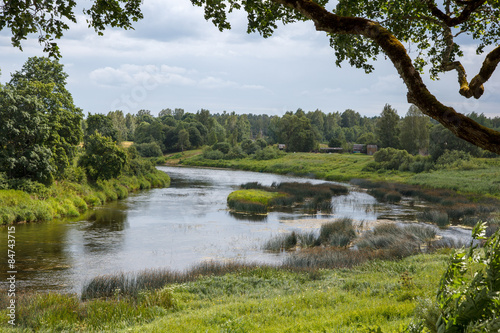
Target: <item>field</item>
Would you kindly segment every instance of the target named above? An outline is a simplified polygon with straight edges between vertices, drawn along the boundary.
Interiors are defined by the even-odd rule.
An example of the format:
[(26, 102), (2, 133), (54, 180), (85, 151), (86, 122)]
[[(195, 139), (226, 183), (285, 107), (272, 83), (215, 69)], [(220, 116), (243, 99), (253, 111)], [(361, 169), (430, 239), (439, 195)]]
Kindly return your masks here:
[[(80, 301), (76, 295), (28, 295), (20, 298), (18, 302), (17, 330), (8, 329), (6, 321), (0, 322), (0, 332), (24, 331), (67, 332), (89, 331), (124, 332), (350, 332), (375, 332), (379, 328), (384, 332), (398, 332), (412, 320), (415, 312), (433, 303), (439, 280), (449, 256), (445, 253), (429, 255), (421, 254), (398, 261), (371, 261), (351, 269), (333, 269), (301, 272), (267, 267), (236, 267), (235, 271), (224, 275), (200, 276), (196, 281), (172, 284), (161, 290), (140, 292), (136, 297), (128, 297), (118, 294), (105, 298)], [(2, 307), (1, 316), (5, 318), (5, 299), (0, 299)]]
[(463, 194), (486, 195), (500, 198), (500, 159), (476, 159), (462, 168), (453, 168), (442, 170), (433, 170), (421, 173), (413, 173), (408, 171), (388, 170), (381, 170), (376, 172), (362, 171), (372, 161), (374, 157), (360, 154), (328, 154), (306, 153), (289, 153), (281, 157), (270, 160), (257, 160), (250, 158), (246, 158), (234, 160), (207, 160), (198, 155), (182, 160), (182, 165), (212, 167), (226, 168), (282, 174), (287, 174), (317, 178), (334, 181), (348, 181), (358, 178), (389, 182), (412, 184), (430, 188), (438, 188), (451, 189)]

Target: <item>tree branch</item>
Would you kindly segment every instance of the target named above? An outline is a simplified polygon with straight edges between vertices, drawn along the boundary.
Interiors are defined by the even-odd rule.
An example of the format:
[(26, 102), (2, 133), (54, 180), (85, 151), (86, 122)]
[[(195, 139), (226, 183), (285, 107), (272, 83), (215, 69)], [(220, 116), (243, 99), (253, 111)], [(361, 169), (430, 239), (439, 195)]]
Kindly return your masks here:
[(436, 6), (432, 0), (426, 0), (427, 5), (433, 15), (439, 19), (447, 25), (447, 26), (452, 27), (460, 24), (468, 20), (471, 14), (486, 2), (486, 0), (473, 0), (467, 1), (463, 3), (465, 6), (463, 10), (458, 17), (453, 17), (453, 18), (448, 15), (444, 13)]
[[(458, 113), (452, 108), (444, 105), (433, 95), (429, 92), (420, 75), (413, 65), (412, 61), (401, 42), (392, 34), (378, 23), (362, 18), (339, 16), (328, 11), (324, 8), (311, 0), (272, 0), (295, 10), (313, 21), (317, 30), (326, 32), (330, 34), (340, 34), (361, 35), (372, 40), (382, 48), (397, 70), (408, 89), (407, 97), (409, 102), (415, 104), (422, 112), (438, 121), (451, 131), (457, 136), (482, 148), (500, 154), (500, 133), (481, 125), (462, 114)], [(482, 79), (489, 77), (500, 60), (500, 47), (487, 56), (488, 64), (483, 64), (484, 74), (480, 72), (478, 82)]]
[(489, 79), (495, 70), (497, 66), (500, 61), (500, 46), (498, 46), (487, 55), (479, 72), (471, 81), (469, 86), (475, 98), (479, 98), (483, 94), (484, 90), (483, 84)]

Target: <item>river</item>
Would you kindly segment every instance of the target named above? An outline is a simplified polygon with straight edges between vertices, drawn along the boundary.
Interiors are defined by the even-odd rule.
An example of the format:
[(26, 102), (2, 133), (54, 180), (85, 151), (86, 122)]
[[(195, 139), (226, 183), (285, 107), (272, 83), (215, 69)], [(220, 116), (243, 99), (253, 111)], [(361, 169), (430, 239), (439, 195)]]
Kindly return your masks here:
[[(419, 206), (404, 200), (398, 205), (381, 203), (363, 191), (352, 186), (349, 194), (332, 198), (334, 211), (328, 215), (311, 215), (296, 211), (270, 213), (266, 216), (245, 216), (233, 214), (227, 210), (226, 201), (228, 194), (238, 188), (240, 184), (257, 181), (265, 185), (270, 185), (274, 182), (294, 181), (320, 183), (325, 181), (253, 172), (177, 167), (157, 167), (171, 176), (171, 187), (161, 189), (154, 189), (133, 194), (126, 199), (108, 204), (92, 211), (85, 218), (74, 221), (53, 221), (46, 223), (19, 224), (15, 226), (16, 248), (17, 290), (55, 291), (79, 293), (83, 284), (94, 276), (119, 272), (127, 272), (153, 268), (169, 268), (173, 270), (183, 270), (204, 260), (236, 260), (265, 263), (279, 263), (286, 254), (265, 253), (261, 248), (264, 242), (279, 233), (303, 229), (318, 230), (322, 223), (337, 217), (349, 217), (369, 228), (371, 224), (386, 220), (405, 222), (414, 222)], [(466, 236), (471, 233), (455, 227), (440, 233)], [(6, 258), (7, 242), (1, 241), (0, 249)], [(7, 227), (1, 227), (1, 239), (7, 240)], [(2, 269), (0, 276), (2, 281), (6, 281), (8, 269)]]

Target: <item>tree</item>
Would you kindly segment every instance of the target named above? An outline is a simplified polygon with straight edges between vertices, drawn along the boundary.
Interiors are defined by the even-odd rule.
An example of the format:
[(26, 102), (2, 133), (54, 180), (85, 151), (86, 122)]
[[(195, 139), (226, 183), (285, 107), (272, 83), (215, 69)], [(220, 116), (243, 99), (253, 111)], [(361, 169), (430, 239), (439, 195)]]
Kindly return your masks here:
[[(254, 1), (236, 0), (221, 1), (203, 0), (190, 0), (193, 4), (204, 8), (205, 19), (210, 20), (221, 30), (230, 29), (229, 13), (238, 10), (247, 11), (248, 32), (258, 32), (265, 37), (270, 37), (280, 22), (286, 24), (298, 21), (312, 21), (318, 31), (326, 32), (335, 51), (338, 66), (344, 61), (369, 73), (375, 68), (369, 61), (374, 60), (382, 53), (391, 61), (407, 88), (407, 99), (427, 115), (438, 121), (455, 135), (480, 147), (500, 154), (500, 133), (479, 124), (470, 118), (441, 103), (428, 89), (420, 75), (428, 64), (431, 76), (436, 77), (445, 71), (457, 71), (459, 85), (459, 94), (467, 98), (480, 98), (484, 92), (484, 85), (490, 78), (500, 60), (500, 46), (495, 45), (500, 41), (500, 6), (497, 1), (476, 0), (460, 1), (428, 1), (412, 0), (399, 3), (387, 0), (366, 1), (362, 0), (335, 0), (336, 8), (332, 11), (328, 0), (258, 0)], [(69, 27), (65, 21), (77, 21), (74, 12), (76, 1), (65, 2), (49, 0), (41, 2), (36, 1), (16, 2), (16, 6), (4, 0), (0, 22), (0, 31), (6, 27), (11, 29), (13, 46), (21, 47), (20, 41), (33, 32), (40, 32), (39, 40), (44, 46), (44, 50), (55, 56), (60, 55), (54, 40), (60, 38)], [(142, 18), (140, 8), (141, 0), (95, 0), (90, 9), (83, 11), (90, 17), (89, 26), (94, 28), (101, 35), (106, 26), (119, 27), (126, 29), (132, 28), (132, 22)], [(477, 42), (476, 53), (481, 54), (488, 50), (478, 74), (468, 82), (465, 68), (459, 60), (463, 52), (455, 37), (465, 34)], [(410, 43), (417, 52), (416, 58), (412, 59), (402, 43)]]
[(299, 116), (296, 114), (286, 113), (282, 118), (280, 122), (280, 141), (285, 143), (287, 151), (296, 152), (308, 152), (314, 149), (316, 144), (313, 128), (309, 119), (305, 115)]
[[(7, 149), (1, 153), (6, 159), (13, 158), (8, 164), (4, 166), (12, 177), (19, 178), (27, 177), (49, 185), (53, 178), (62, 178), (67, 167), (71, 165), (76, 154), (76, 146), (80, 143), (82, 134), (81, 126), (82, 116), (81, 110), (75, 107), (71, 94), (65, 88), (67, 75), (63, 70), (63, 66), (57, 61), (42, 57), (30, 57), (20, 70), (14, 73), (11, 80), (3, 90), (5, 94), (2, 99), (2, 125), (7, 127), (0, 134), (6, 138), (6, 142), (0, 146)], [(24, 165), (21, 169), (18, 165)], [(18, 170), (13, 172), (13, 168)]]
[(112, 119), (102, 114), (97, 114), (91, 115), (90, 112), (86, 120), (86, 138), (96, 132), (100, 133), (103, 136), (108, 137), (112, 139), (112, 141), (118, 141), (118, 131), (113, 125)]
[(127, 164), (127, 155), (124, 150), (116, 145), (111, 138), (102, 135), (97, 131), (88, 137), (84, 144), (84, 152), (79, 161), (79, 165), (83, 167), (86, 171), (87, 175), (92, 181), (96, 181), (100, 179), (105, 180), (118, 177), (122, 172)]
[(181, 129), (178, 133), (178, 141), (177, 145), (179, 150), (184, 151), (184, 149), (188, 149), (190, 145), (190, 141), (189, 132), (185, 129)]
[(446, 130), (442, 125), (438, 124), (438, 125), (433, 126), (430, 132), (430, 141), (429, 152), (433, 160), (435, 161), (447, 151), (447, 150), (452, 151), (456, 150), (466, 152), (476, 157), (481, 155), (481, 150), (476, 146), (472, 145), (472, 144), (453, 135), (450, 131)]
[(430, 122), (429, 118), (422, 113), (417, 107), (411, 105), (406, 115), (401, 121), (400, 134), (400, 143), (402, 148), (414, 155), (418, 154), (420, 150), (427, 150), (429, 146), (429, 134)]
[(128, 130), (126, 124), (126, 120), (122, 110), (117, 110), (116, 111), (112, 111), (108, 112), (107, 117), (110, 118), (114, 129), (117, 131), (117, 142), (127, 141), (128, 137)]
[(341, 127), (348, 128), (358, 125), (359, 125), (361, 117), (359, 113), (351, 109), (346, 109), (341, 115)]
[[(427, 115), (440, 122), (455, 135), (492, 152), (500, 153), (500, 133), (483, 126), (443, 104), (428, 90), (421, 77), (421, 73), (426, 65), (430, 65), (430, 75), (435, 78), (441, 73), (454, 70), (458, 73), (459, 94), (467, 98), (480, 98), (484, 91), (484, 83), (488, 81), (500, 60), (500, 46), (494, 47), (485, 57), (480, 72), (468, 83), (465, 69), (458, 59), (462, 54), (462, 50), (454, 37), (466, 34), (478, 42), (477, 53), (481, 54), (488, 46), (494, 46), (500, 41), (500, 7), (496, 1), (477, 0), (436, 2), (415, 0), (403, 2), (399, 5), (389, 0), (366, 1), (362, 0), (344, 0), (336, 1), (336, 8), (331, 12), (327, 9), (329, 0), (276, 0), (247, 2), (239, 0), (230, 0), (226, 3), (214, 2), (207, 0), (192, 0), (193, 4), (204, 7), (206, 20), (211, 20), (221, 31), (232, 28), (228, 20), (228, 13), (235, 10), (245, 10), (248, 14), (248, 32), (259, 32), (265, 37), (270, 37), (277, 27), (277, 22), (290, 23), (298, 21), (312, 21), (318, 31), (325, 31), (330, 38), (337, 58), (337, 66), (346, 60), (353, 66), (364, 69), (368, 74), (375, 68), (368, 61), (375, 60), (380, 53), (385, 53), (401, 77), (408, 90), (407, 99)], [(412, 47), (417, 48), (418, 56), (412, 60), (402, 43), (412, 43)]]
[(378, 141), (383, 148), (387, 147), (398, 148), (399, 146), (399, 117), (396, 111), (388, 104), (386, 104), (377, 123), (376, 132)]
[(11, 86), (1, 87), (0, 94), (0, 138), (0, 172), (5, 172), (8, 178), (27, 178), (48, 185), (52, 184), (55, 168), (52, 162), (52, 151), (47, 147), (50, 130), (48, 117), (41, 102), (37, 97), (37, 90), (48, 87), (40, 83), (28, 83), (21, 89)]

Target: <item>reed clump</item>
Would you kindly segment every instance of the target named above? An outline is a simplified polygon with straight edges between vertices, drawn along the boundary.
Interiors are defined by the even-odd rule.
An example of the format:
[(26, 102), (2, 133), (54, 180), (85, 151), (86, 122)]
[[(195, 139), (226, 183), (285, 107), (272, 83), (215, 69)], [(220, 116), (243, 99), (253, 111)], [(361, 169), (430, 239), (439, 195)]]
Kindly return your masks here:
[(254, 213), (265, 213), (271, 210), (278, 209), (283, 209), (300, 206), (307, 212), (314, 213), (318, 212), (327, 213), (331, 213), (334, 208), (331, 202), (331, 198), (335, 195), (343, 195), (348, 193), (348, 188), (344, 186), (340, 185), (326, 183), (320, 184), (302, 183), (296, 182), (274, 183), (270, 186), (265, 186), (256, 182), (252, 182), (241, 185), (242, 190), (234, 191), (229, 195), (227, 200), (229, 208), (236, 211)]

